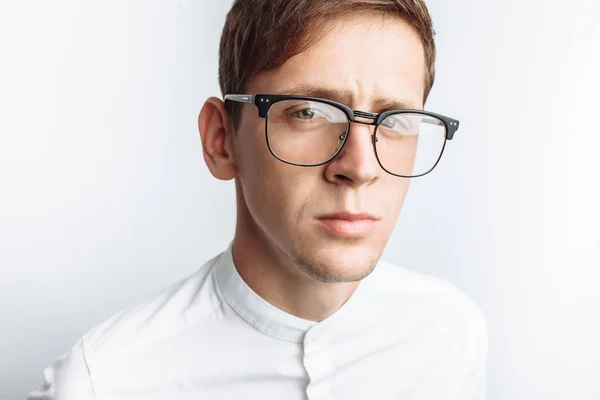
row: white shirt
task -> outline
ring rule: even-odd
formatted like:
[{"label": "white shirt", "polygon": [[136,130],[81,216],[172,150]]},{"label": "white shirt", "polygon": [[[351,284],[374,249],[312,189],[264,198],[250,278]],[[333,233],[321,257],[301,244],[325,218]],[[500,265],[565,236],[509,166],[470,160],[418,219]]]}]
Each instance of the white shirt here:
[{"label": "white shirt", "polygon": [[29,394],[28,399],[63,400],[114,400],[137,399],[151,400],[246,399],[345,399],[462,400],[484,400],[487,347],[487,332],[485,320],[480,310],[452,284],[380,261],[371,275],[362,280],[349,300],[334,314],[320,323],[302,319],[278,309],[260,297],[242,280],[233,263],[230,244],[227,250],[210,260],[193,274],[138,305],[121,311],[81,337],[74,347],[44,370],[44,387]]}]

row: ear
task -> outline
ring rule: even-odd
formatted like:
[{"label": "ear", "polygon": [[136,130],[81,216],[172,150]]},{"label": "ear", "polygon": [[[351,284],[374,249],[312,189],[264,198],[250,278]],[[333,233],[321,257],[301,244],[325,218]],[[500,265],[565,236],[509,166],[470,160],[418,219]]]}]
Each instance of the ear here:
[{"label": "ear", "polygon": [[215,97],[211,97],[205,103],[198,117],[198,125],[203,149],[203,153],[206,164],[213,176],[221,180],[230,180],[236,178],[237,172],[230,145],[233,132],[233,127],[230,119],[226,111],[223,101]]}]

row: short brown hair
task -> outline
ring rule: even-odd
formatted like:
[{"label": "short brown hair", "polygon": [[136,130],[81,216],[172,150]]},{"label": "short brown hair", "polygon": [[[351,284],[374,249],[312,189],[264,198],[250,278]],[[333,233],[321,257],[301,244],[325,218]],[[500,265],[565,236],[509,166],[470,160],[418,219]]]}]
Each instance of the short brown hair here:
[{"label": "short brown hair", "polygon": [[[332,19],[367,11],[373,11],[400,18],[413,28],[420,38],[424,48],[426,71],[424,100],[426,100],[433,85],[435,74],[435,59],[436,51],[431,17],[423,0],[235,0],[227,16],[221,38],[219,52],[219,83],[222,94],[243,94],[248,82],[259,73],[274,70],[284,64],[287,60],[304,51],[323,37]],[[237,128],[240,113],[239,103],[227,102],[227,108]]]}]

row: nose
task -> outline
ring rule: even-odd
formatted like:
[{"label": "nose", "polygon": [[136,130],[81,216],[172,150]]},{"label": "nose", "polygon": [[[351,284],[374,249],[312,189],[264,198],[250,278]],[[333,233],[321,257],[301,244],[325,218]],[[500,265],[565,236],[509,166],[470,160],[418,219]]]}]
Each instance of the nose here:
[{"label": "nose", "polygon": [[347,134],[348,135],[341,151],[327,166],[325,171],[326,179],[333,183],[351,185],[349,186],[357,187],[370,184],[377,180],[381,171],[374,151],[373,142],[374,126],[370,124],[365,124],[359,121],[353,121]]}]

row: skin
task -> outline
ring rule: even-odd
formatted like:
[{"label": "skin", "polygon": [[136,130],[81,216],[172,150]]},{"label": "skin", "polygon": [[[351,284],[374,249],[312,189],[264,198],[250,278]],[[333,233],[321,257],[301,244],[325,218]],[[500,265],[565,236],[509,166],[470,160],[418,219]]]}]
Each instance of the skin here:
[{"label": "skin", "polygon": [[[257,106],[244,104],[237,134],[222,101],[214,97],[207,100],[199,116],[199,127],[206,164],[215,177],[222,180],[235,179],[237,200],[237,221],[233,247],[234,263],[240,275],[251,288],[268,302],[282,310],[301,318],[318,322],[330,316],[348,300],[362,279],[373,271],[392,233],[407,192],[410,180],[389,175],[379,166],[372,145],[373,126],[352,124],[346,144],[338,156],[326,165],[315,167],[301,167],[285,164],[271,155],[265,143],[265,120],[259,117]],[[367,13],[357,17],[334,20],[326,36],[304,52],[290,59],[277,70],[261,73],[248,83],[246,94],[299,94],[300,87],[310,86],[342,92],[343,96],[328,97],[356,109],[376,113],[399,107],[383,104],[382,99],[393,100],[409,108],[422,109],[425,77],[425,65],[423,48],[416,33],[402,20]],[[370,213],[378,219],[375,230],[361,237],[345,238],[337,236],[322,227],[317,217],[343,211],[353,213]]]}]

